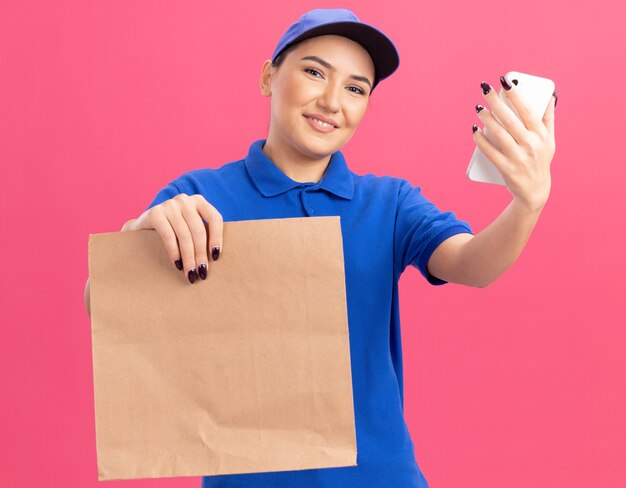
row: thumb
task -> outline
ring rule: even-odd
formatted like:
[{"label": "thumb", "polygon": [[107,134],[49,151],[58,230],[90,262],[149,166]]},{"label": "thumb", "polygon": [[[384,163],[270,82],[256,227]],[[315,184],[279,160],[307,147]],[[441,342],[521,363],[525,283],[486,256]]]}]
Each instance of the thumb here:
[{"label": "thumb", "polygon": [[545,113],[543,117],[542,121],[548,130],[551,136],[554,136],[554,128],[555,110],[556,102],[558,98],[558,93],[554,92],[551,98]]}]

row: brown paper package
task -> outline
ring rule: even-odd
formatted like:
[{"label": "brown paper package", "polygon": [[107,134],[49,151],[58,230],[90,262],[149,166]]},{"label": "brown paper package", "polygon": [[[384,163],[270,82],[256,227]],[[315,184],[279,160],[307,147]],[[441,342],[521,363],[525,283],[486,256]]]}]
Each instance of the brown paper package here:
[{"label": "brown paper package", "polygon": [[192,284],[170,261],[160,236],[153,230],[92,234],[89,238],[89,265],[98,479],[103,480],[229,474],[356,466],[356,446],[342,238],[339,216],[224,222],[223,251],[218,260],[209,262],[208,278]]}]

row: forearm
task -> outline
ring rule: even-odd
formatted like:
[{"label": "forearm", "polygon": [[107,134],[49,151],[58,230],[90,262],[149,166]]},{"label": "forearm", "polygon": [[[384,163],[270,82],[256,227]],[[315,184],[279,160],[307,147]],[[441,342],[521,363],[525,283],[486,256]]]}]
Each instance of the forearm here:
[{"label": "forearm", "polygon": [[539,217],[543,207],[529,209],[514,199],[503,212],[488,226],[474,237],[463,244],[458,254],[458,262],[455,267],[459,273],[458,282],[472,286],[482,287],[488,285],[504,273],[517,259],[526,245]]}]

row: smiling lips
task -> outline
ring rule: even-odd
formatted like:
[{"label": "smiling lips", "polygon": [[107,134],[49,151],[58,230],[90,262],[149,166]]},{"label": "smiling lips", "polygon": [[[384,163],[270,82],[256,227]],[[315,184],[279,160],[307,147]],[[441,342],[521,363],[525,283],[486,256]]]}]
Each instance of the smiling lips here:
[{"label": "smiling lips", "polygon": [[337,124],[331,119],[329,119],[317,114],[313,114],[311,115],[304,115],[304,116],[312,127],[316,130],[320,132],[327,133],[331,132],[338,128]]}]

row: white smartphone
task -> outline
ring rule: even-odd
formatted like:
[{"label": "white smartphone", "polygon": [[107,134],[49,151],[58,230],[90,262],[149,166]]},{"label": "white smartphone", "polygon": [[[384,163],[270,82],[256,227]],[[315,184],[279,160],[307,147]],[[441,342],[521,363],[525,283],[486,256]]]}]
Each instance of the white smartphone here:
[{"label": "white smartphone", "polygon": [[[549,104],[552,95],[555,89],[555,83],[550,79],[514,71],[510,71],[505,76],[509,83],[514,84],[531,111],[537,118],[542,119]],[[496,184],[505,185],[503,177],[494,165],[480,149],[476,147],[466,172],[468,178],[473,181]],[[488,131],[487,127],[483,127],[483,132],[488,141],[500,151],[501,147]],[[506,97],[504,88],[500,88],[499,96],[512,110],[519,119],[518,114]],[[500,122],[495,114],[496,121]]]}]

